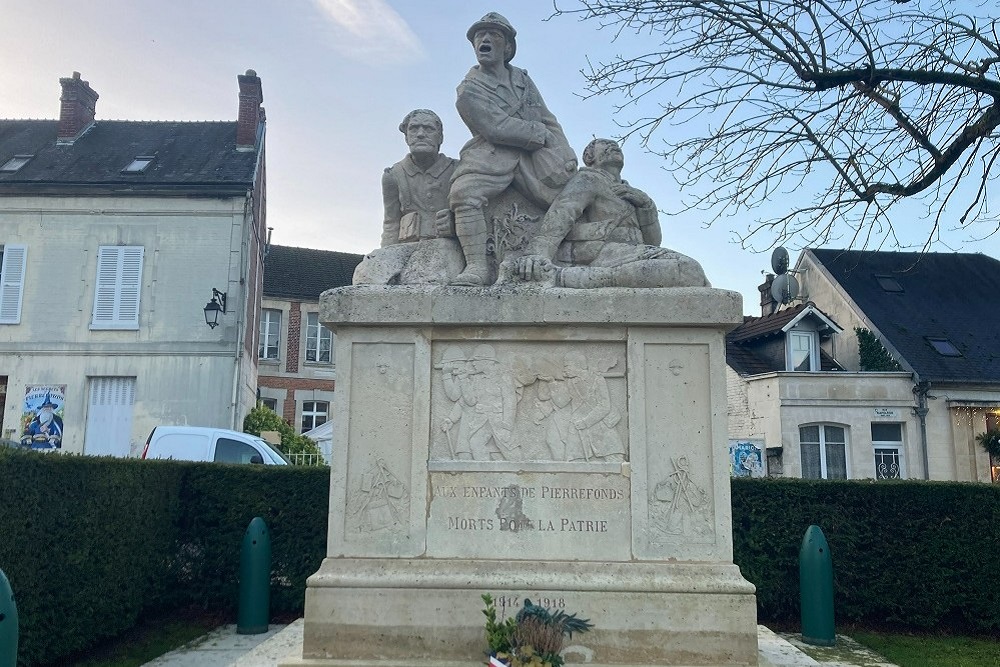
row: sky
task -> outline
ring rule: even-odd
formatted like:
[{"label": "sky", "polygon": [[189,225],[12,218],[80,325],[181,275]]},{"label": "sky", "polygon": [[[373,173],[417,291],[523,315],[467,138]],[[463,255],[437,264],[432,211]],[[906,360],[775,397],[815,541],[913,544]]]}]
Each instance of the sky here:
[{"label": "sky", "polygon": [[[98,93],[97,120],[236,120],[238,95],[237,76],[252,68],[261,78],[267,117],[268,221],[276,244],[365,254],[379,245],[382,214],[381,171],[403,157],[407,150],[398,125],[409,109],[430,107],[443,118],[445,140],[441,151],[455,158],[470,134],[455,110],[455,88],[475,61],[465,31],[489,10],[502,12],[517,29],[517,53],[512,64],[527,69],[578,154],[592,138],[621,135],[614,97],[583,99],[587,60],[600,61],[641,48],[643,38],[624,34],[615,42],[613,32],[568,16],[551,18],[551,0],[176,0],[168,3],[145,0],[0,0],[0,42],[5,46],[0,68],[0,118],[58,118],[60,79],[78,70]],[[743,293],[745,314],[760,314],[757,286],[770,266],[770,248],[752,252],[740,248],[735,235],[752,221],[731,219],[706,226],[704,214],[661,215],[664,245],[700,260],[713,286]],[[660,158],[646,153],[636,141],[625,142],[625,179],[650,195],[662,211],[677,211],[682,195]],[[971,242],[956,234],[941,251],[954,249],[1000,256],[1000,237]],[[572,8],[577,0],[558,0],[562,8]],[[789,246],[794,264],[798,248]]]}]

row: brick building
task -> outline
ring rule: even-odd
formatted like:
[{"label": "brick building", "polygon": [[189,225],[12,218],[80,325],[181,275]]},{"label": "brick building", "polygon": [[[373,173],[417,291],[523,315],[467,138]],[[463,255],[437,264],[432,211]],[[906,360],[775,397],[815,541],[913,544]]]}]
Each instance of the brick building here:
[{"label": "brick building", "polygon": [[354,269],[362,259],[362,255],[295,247],[271,246],[265,260],[263,294],[258,343],[258,391],[261,402],[275,410],[293,425],[298,432],[306,432],[326,422],[329,418],[335,385],[336,371],[333,356],[333,333],[319,323],[319,297],[324,290],[351,284]]}]

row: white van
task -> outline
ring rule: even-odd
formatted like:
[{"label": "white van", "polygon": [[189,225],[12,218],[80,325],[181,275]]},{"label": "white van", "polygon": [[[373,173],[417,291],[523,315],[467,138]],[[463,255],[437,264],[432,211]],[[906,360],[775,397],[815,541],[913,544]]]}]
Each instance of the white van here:
[{"label": "white van", "polygon": [[203,462],[240,463],[249,463],[269,465],[290,465],[288,459],[271,445],[262,439],[251,434],[216,428],[181,426],[156,426],[150,433],[142,454],[142,459],[168,459]]}]

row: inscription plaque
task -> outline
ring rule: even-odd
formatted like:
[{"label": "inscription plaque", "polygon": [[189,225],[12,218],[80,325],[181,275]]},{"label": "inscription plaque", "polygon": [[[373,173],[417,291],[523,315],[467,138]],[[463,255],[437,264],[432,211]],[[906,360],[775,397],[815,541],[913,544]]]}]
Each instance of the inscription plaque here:
[{"label": "inscription plaque", "polygon": [[433,557],[622,561],[631,559],[630,485],[628,478],[620,474],[541,472],[524,473],[431,472],[431,506],[428,522],[428,555]]}]

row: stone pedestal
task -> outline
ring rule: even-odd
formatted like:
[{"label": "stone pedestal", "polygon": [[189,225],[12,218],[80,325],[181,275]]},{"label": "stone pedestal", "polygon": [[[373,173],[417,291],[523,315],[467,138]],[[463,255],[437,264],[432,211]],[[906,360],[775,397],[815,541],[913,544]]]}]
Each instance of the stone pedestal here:
[{"label": "stone pedestal", "polygon": [[473,665],[485,660],[481,593],[492,593],[502,614],[516,614],[524,599],[591,619],[595,629],[568,640],[567,663],[601,665],[757,665],[755,590],[733,565],[727,448],[724,332],[743,319],[739,294],[709,288],[569,290],[356,285],[323,294],[321,319],[336,331],[337,388],[327,559],[307,584],[303,658],[287,664],[367,667]]}]

